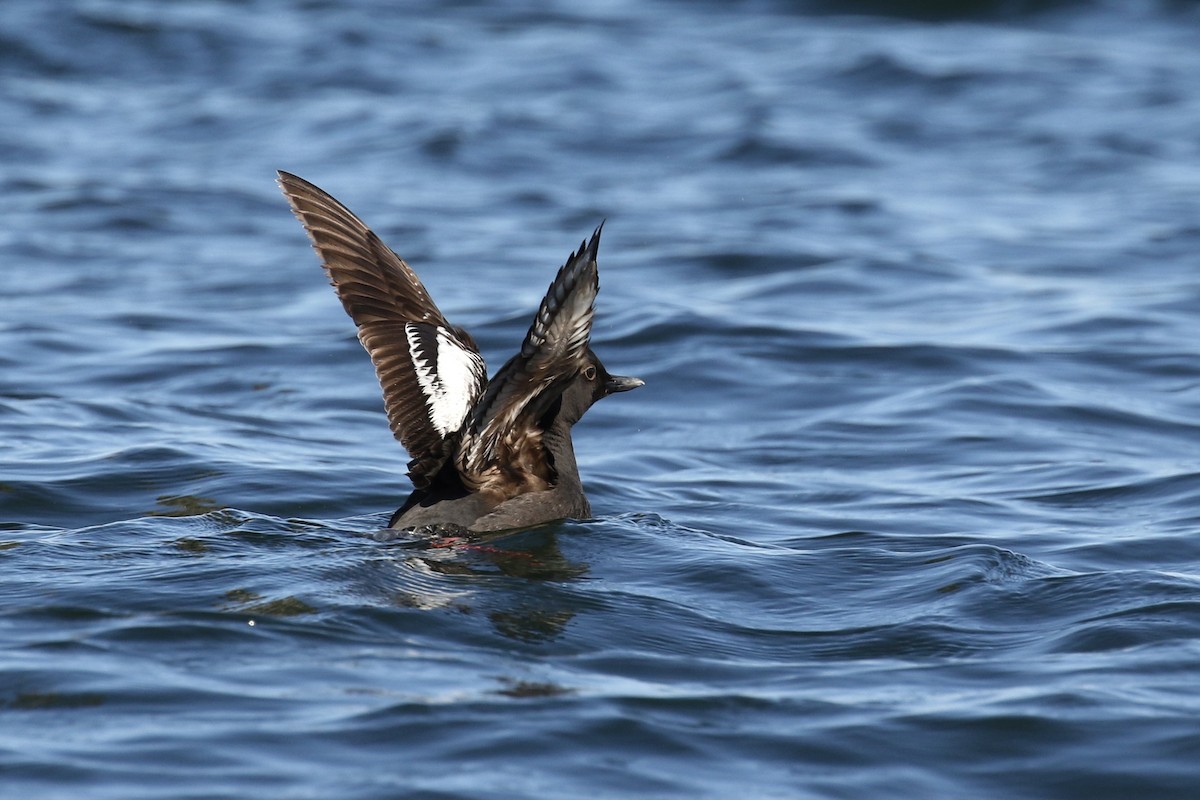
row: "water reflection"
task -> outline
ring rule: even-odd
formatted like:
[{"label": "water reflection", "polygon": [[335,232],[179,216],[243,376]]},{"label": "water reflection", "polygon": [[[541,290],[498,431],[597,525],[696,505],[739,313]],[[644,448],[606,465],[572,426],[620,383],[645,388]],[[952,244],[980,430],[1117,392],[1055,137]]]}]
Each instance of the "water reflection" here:
[{"label": "water reflection", "polygon": [[[562,526],[552,525],[530,530],[468,537],[445,536],[422,540],[397,542],[399,546],[421,550],[404,561],[418,573],[469,578],[477,590],[477,579],[500,576],[545,584],[572,581],[588,573],[588,564],[569,560],[561,550],[556,533]],[[408,586],[401,599],[402,604],[427,608],[452,605],[464,611],[473,611],[477,605],[487,605],[487,617],[496,631],[505,637],[531,642],[552,640],[562,634],[578,609],[569,606],[566,593],[542,591],[535,585],[521,584],[510,592],[489,592],[486,597],[458,595],[448,604],[444,581],[432,586]]]}]

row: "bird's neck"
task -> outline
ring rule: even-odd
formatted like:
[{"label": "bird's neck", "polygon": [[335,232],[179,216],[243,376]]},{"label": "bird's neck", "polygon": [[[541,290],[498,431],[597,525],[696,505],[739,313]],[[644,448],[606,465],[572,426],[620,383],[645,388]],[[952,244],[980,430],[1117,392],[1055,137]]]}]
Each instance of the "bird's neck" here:
[{"label": "bird's neck", "polygon": [[571,426],[557,420],[552,426],[543,433],[543,445],[552,456],[554,460],[554,466],[560,486],[565,483],[580,485],[580,480],[571,435]]}]

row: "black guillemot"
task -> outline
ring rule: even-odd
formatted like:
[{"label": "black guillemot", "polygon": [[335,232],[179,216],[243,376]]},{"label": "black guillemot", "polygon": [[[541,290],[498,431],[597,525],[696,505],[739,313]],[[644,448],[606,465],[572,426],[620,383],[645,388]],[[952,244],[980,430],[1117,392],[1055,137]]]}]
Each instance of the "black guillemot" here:
[{"label": "black guillemot", "polygon": [[354,214],[326,192],[295,175],[279,171],[279,183],[293,211],[303,225],[377,372],[391,429],[411,456],[407,471],[415,489],[388,522],[391,528],[486,532],[528,527],[566,518],[588,518],[592,513],[578,473],[571,437],[572,426],[602,397],[643,386],[641,379],[610,375],[589,345],[598,285],[597,254],[602,225],[569,257],[552,282],[518,352],[488,381],[484,361],[470,334],[446,320],[412,269]]}]

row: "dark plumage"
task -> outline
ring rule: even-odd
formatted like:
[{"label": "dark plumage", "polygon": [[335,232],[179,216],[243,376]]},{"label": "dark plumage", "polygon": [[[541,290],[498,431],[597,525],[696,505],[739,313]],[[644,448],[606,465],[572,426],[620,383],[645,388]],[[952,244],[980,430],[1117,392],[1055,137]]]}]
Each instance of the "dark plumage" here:
[{"label": "dark plumage", "polygon": [[579,478],[571,440],[571,428],[598,398],[644,385],[640,379],[609,375],[589,345],[598,279],[596,260],[602,225],[571,255],[552,282],[518,352],[488,381],[484,361],[469,333],[447,321],[410,267],[340,202],[309,182],[282,171],[278,181],[293,210],[303,224],[346,311],[354,321],[381,383],[390,428],[411,455],[408,474],[416,488],[390,521],[391,528],[448,527],[480,532],[527,527],[557,519],[590,517],[590,508]]}]

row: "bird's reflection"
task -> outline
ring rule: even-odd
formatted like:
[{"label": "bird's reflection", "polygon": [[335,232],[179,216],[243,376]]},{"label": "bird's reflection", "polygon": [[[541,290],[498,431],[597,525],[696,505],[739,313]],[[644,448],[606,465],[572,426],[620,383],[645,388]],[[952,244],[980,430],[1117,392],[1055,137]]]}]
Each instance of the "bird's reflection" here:
[{"label": "bird's reflection", "polygon": [[[415,551],[404,560],[419,572],[444,576],[481,577],[503,576],[537,582],[568,582],[584,576],[588,570],[588,564],[569,560],[560,549],[557,534],[562,525],[550,525],[524,531],[465,536],[444,532],[433,532],[432,536],[399,541],[389,536],[398,546]],[[526,641],[548,641],[561,635],[577,611],[565,603],[566,592],[489,593],[488,600],[505,600],[499,608],[492,607],[486,613],[495,630],[506,637]],[[407,587],[401,603],[428,608],[446,605],[444,584],[437,587]],[[476,611],[476,602],[464,602],[460,596],[452,605],[464,611]],[[476,591],[470,594],[477,601]]]}]

